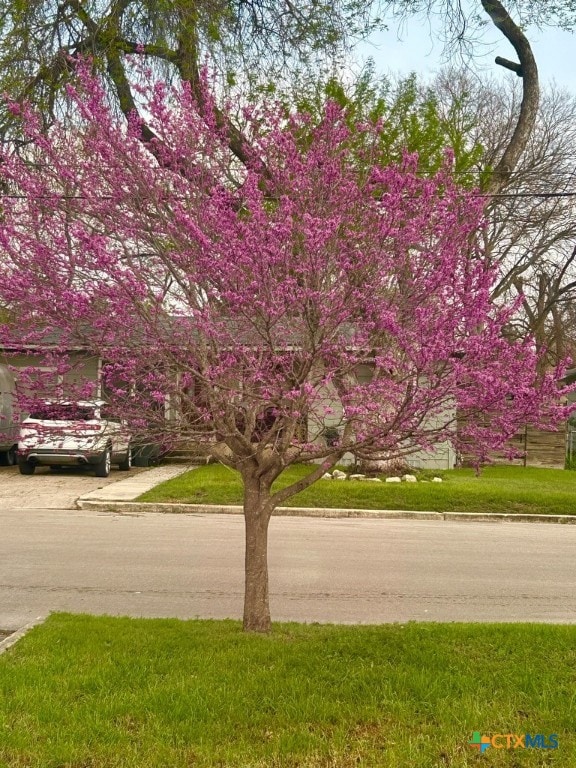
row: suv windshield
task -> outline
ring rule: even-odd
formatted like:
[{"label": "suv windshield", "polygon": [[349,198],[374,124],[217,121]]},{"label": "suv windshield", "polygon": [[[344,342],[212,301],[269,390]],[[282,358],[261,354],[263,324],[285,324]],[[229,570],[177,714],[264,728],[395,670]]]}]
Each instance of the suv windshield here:
[{"label": "suv windshield", "polygon": [[48,404],[31,413],[30,418],[35,420],[46,421],[88,421],[96,418],[94,408],[87,406],[81,406],[74,404]]}]

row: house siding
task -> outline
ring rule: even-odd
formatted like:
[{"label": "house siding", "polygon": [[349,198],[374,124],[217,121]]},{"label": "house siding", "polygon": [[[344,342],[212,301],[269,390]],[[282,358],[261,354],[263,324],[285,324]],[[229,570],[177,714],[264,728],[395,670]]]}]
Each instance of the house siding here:
[{"label": "house siding", "polygon": [[[99,380],[99,357],[81,352],[73,352],[68,354],[68,359],[72,367],[61,379],[62,384],[72,384],[76,385],[88,380],[97,384]],[[44,353],[29,352],[16,354],[0,354],[0,362],[13,369],[36,368],[47,371],[51,370],[46,364]],[[41,396],[49,398],[52,392],[46,390],[46,382]],[[13,370],[17,383],[18,377],[17,370]],[[54,383],[55,387],[58,381],[55,376]]]}]

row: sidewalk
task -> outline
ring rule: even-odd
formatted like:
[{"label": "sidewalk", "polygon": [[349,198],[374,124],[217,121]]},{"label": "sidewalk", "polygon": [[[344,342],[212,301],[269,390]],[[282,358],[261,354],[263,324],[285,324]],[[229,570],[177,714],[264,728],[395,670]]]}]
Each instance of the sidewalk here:
[{"label": "sidewalk", "polygon": [[195,467],[192,465],[167,465],[128,475],[123,479],[92,491],[78,498],[75,504],[81,509],[93,508],[89,504],[95,503],[99,504],[131,501],[151,489],[163,482],[174,478]]},{"label": "sidewalk", "polygon": [[[147,491],[161,483],[193,469],[195,465],[168,465],[145,471],[88,493],[75,500],[79,509],[107,511],[127,515],[150,513],[186,514],[231,514],[238,515],[243,513],[242,506],[172,503],[141,503],[133,501]],[[576,515],[560,515],[472,513],[448,513],[424,511],[347,509],[335,508],[278,507],[274,512],[275,516],[339,518],[399,519],[475,522],[524,522],[576,524]]]}]

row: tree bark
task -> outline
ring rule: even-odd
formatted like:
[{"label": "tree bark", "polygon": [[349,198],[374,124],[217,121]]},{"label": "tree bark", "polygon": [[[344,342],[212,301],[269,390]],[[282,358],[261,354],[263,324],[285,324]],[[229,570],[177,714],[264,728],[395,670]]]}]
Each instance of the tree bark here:
[{"label": "tree bark", "polygon": [[245,557],[245,585],[243,627],[245,631],[265,633],[271,629],[271,621],[269,600],[268,553],[268,528],[272,510],[269,489],[263,488],[258,478],[244,476]]},{"label": "tree bark", "polygon": [[[519,58],[519,64],[515,70],[518,75],[522,77],[523,97],[515,129],[505,150],[495,167],[487,191],[491,193],[498,193],[506,186],[526,147],[535,126],[539,104],[539,86],[537,65],[529,42],[519,26],[515,23],[499,0],[481,0],[484,11],[488,14],[494,24],[513,46]],[[509,67],[510,61],[505,66]]]}]

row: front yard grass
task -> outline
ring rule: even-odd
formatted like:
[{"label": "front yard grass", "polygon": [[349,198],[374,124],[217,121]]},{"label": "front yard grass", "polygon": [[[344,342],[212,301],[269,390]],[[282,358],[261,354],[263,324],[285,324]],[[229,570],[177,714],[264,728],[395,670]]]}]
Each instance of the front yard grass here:
[{"label": "front yard grass", "polygon": [[[470,469],[459,469],[432,473],[444,478],[442,483],[425,482],[394,484],[347,481],[321,480],[305,491],[289,499],[285,506],[404,510],[450,512],[547,514],[576,514],[576,471],[510,466],[485,467],[479,477]],[[242,486],[238,473],[224,466],[216,464],[197,468],[163,484],[142,495],[138,500],[146,502],[176,502],[194,504],[216,504],[233,505],[242,503]],[[277,481],[277,487],[289,484],[311,470],[311,466],[299,465],[287,469]]]},{"label": "front yard grass", "polygon": [[[576,766],[576,627],[545,625],[416,624],[353,627],[322,625],[276,624],[270,636],[243,635],[239,622],[156,620],[79,616],[55,614],[0,657],[0,765],[10,768],[297,768],[381,768],[490,766]],[[558,750],[489,748],[482,756],[467,744],[475,731],[484,734],[558,734]]]}]

